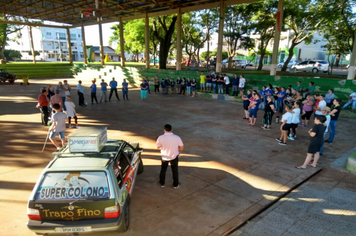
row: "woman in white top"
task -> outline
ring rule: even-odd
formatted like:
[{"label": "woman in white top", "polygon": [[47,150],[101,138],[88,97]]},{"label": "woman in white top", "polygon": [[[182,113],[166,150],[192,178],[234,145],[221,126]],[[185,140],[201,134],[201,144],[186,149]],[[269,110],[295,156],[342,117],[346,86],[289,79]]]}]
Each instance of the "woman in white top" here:
[{"label": "woman in white top", "polygon": [[[74,127],[72,128],[78,128],[78,120],[76,115],[75,106],[74,102],[72,102],[71,96],[67,96],[66,99],[65,104],[66,108],[66,112],[68,119],[68,128]],[[75,126],[71,126],[71,118],[73,117],[75,121]]]},{"label": "woman in white top", "polygon": [[300,110],[301,102],[299,101],[297,101],[294,106],[293,113],[292,121],[292,125],[291,130],[292,128],[292,132],[291,134],[289,129],[288,132],[288,139],[293,140],[297,137],[296,134],[296,130],[298,126],[299,122],[300,124],[300,120],[301,108]]},{"label": "woman in white top", "polygon": [[282,123],[280,128],[281,132],[281,134],[280,138],[276,138],[276,141],[281,145],[286,145],[288,133],[288,131],[292,126],[292,117],[293,119],[292,106],[290,105],[286,105],[285,108],[286,113],[282,115],[281,123]]}]

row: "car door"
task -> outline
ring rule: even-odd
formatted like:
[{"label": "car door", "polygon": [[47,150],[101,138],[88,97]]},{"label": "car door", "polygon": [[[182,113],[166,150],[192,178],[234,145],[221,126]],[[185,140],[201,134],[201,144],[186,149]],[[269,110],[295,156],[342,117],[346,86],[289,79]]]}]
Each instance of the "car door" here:
[{"label": "car door", "polygon": [[310,72],[312,72],[315,67],[316,66],[314,66],[316,62],[314,61],[309,61],[305,69],[305,71]]},{"label": "car door", "polygon": [[303,71],[304,71],[307,65],[308,61],[304,61],[300,63],[295,65],[294,67],[298,70]]},{"label": "car door", "polygon": [[139,152],[136,151],[131,145],[127,144],[125,144],[119,157],[120,162],[119,165],[121,166],[123,175],[124,183],[130,195],[132,194],[132,192],[135,182],[140,161],[140,157]]}]

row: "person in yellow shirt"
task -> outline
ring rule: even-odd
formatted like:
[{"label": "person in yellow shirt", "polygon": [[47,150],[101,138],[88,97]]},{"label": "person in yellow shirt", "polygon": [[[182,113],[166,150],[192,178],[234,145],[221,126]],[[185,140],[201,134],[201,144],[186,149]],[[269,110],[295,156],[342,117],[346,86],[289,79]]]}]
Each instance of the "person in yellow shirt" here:
[{"label": "person in yellow shirt", "polygon": [[201,92],[206,91],[206,85],[205,87],[206,79],[206,75],[205,77],[204,72],[201,72],[200,80],[200,84]]}]

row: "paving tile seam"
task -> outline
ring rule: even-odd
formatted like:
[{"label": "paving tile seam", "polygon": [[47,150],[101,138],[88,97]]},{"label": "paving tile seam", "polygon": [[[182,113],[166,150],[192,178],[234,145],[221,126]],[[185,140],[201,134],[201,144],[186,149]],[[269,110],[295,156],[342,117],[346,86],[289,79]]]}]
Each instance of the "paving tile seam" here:
[{"label": "paving tile seam", "polygon": [[295,189],[307,182],[310,179],[314,176],[318,174],[323,169],[320,169],[307,178],[305,179],[301,182],[297,184],[288,191],[287,191],[279,197],[271,202],[251,216],[245,221],[227,231],[222,235],[225,236],[229,235],[237,230],[247,223],[247,221],[251,221],[253,219],[257,216],[268,210],[268,209],[274,205],[279,203],[281,199],[288,195],[290,193]]}]

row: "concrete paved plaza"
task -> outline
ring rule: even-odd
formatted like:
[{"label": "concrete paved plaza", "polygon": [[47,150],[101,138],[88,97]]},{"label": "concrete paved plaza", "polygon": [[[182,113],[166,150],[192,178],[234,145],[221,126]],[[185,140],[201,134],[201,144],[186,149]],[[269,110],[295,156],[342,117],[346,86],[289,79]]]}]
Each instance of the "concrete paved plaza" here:
[{"label": "concrete paved plaza", "polygon": [[[324,154],[320,161],[320,167],[301,170],[293,167],[303,163],[309,141],[306,129],[298,128],[298,138],[294,141],[288,141],[288,146],[280,146],[274,139],[279,136],[279,126],[273,123],[271,131],[266,131],[260,128],[260,122],[264,112],[259,111],[258,123],[255,127],[249,126],[243,118],[242,104],[173,94],[171,95],[149,94],[147,101],[141,101],[139,91],[132,89],[129,93],[129,101],[117,101],[115,97],[109,102],[89,105],[90,90],[85,88],[85,98],[88,103],[87,107],[76,107],[80,126],[92,126],[99,125],[108,127],[109,137],[131,141],[139,141],[144,151],[142,156],[145,167],[144,173],[138,177],[131,201],[131,222],[130,229],[122,235],[223,235],[261,211],[282,196],[335,159],[355,146],[356,120],[340,119],[337,125],[337,133],[334,144],[326,144]],[[58,83],[59,79],[47,80],[30,80],[31,86],[20,86],[18,82],[13,85],[0,83],[0,140],[0,205],[1,235],[35,235],[26,228],[27,219],[26,206],[29,195],[41,171],[53,157],[54,146],[48,143],[44,153],[41,152],[48,128],[41,125],[39,111],[35,107],[41,86]],[[165,189],[158,187],[158,175],[160,168],[160,156],[155,144],[156,137],[163,133],[163,126],[167,123],[172,124],[175,133],[181,137],[186,148],[180,158],[180,178],[182,188],[175,190],[170,187],[171,171],[167,170],[167,181]],[[309,195],[308,189],[325,188],[317,180],[299,190],[299,195],[291,197],[323,199],[327,202],[338,201],[340,194],[332,191],[325,199],[319,194]],[[325,211],[329,206],[315,204],[316,213],[326,218],[343,213],[339,211]],[[304,214],[303,205],[292,208],[296,215]],[[232,234],[261,235],[249,233],[241,228]],[[69,83],[75,89],[77,81],[69,78]],[[76,104],[78,99],[73,88],[72,95]],[[305,201],[305,205],[309,206],[315,202]],[[89,85],[91,81],[83,81],[84,85]],[[329,170],[331,181],[334,172]],[[356,210],[352,208],[350,212],[355,215]],[[66,135],[74,130],[68,128]],[[103,235],[116,235],[116,233],[108,233]],[[274,226],[266,225],[267,230]],[[350,179],[351,185],[355,179]],[[287,214],[290,209],[286,208]]]}]

